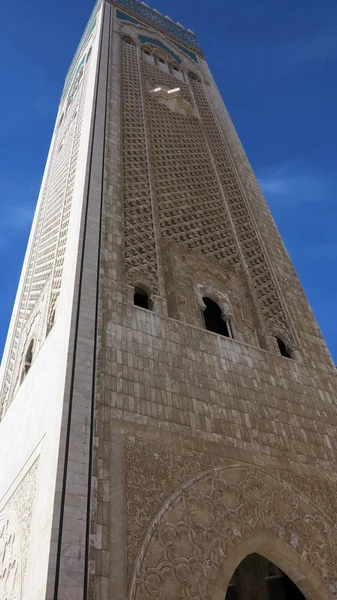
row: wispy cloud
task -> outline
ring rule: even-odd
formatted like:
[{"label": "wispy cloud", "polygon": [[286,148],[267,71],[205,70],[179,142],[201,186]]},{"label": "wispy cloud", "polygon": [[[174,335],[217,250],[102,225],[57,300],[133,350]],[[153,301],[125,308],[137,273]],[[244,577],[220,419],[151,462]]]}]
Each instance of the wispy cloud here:
[{"label": "wispy cloud", "polygon": [[259,182],[286,244],[294,257],[300,258],[306,256],[311,256],[310,260],[321,261],[328,256],[333,256],[335,261],[337,247],[335,229],[335,224],[337,217],[337,180],[334,174],[326,173],[310,168],[306,165],[295,162],[290,162],[260,173]]},{"label": "wispy cloud", "polygon": [[336,336],[337,322],[333,317],[337,300],[336,269],[337,245],[335,224],[337,220],[337,178],[335,174],[311,169],[308,165],[294,161],[260,172],[259,181],[282,235],[312,306],[332,351],[337,356]]},{"label": "wispy cloud", "polygon": [[287,206],[296,206],[307,203],[320,203],[329,201],[335,197],[337,193],[336,188],[336,183],[328,174],[314,171],[307,166],[296,162],[288,162],[267,170],[259,174],[259,182],[267,198],[271,199],[273,204]]}]

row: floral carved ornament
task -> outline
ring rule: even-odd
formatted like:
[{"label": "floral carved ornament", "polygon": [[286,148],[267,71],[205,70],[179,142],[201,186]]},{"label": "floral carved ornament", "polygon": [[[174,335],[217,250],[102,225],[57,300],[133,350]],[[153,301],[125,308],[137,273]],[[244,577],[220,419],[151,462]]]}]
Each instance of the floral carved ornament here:
[{"label": "floral carved ornament", "polygon": [[[219,579],[226,563],[244,541],[266,534],[276,540],[295,561],[301,564],[304,581],[298,584],[307,598],[337,598],[337,532],[333,523],[317,508],[288,485],[253,467],[235,466],[231,468],[221,467],[213,468],[185,484],[162,507],[147,532],[137,558],[130,586],[130,600],[181,600],[213,600],[218,598],[217,592]],[[311,580],[306,585],[305,576],[308,572],[313,579],[314,587],[310,588]],[[319,581],[319,596],[314,592]],[[222,591],[224,598],[226,586]]]}]

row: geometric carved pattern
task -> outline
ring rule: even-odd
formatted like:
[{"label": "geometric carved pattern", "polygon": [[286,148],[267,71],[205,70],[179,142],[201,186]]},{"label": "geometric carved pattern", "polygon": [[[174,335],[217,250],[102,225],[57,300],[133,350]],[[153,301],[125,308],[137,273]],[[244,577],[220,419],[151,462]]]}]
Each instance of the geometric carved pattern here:
[{"label": "geometric carved pattern", "polygon": [[49,297],[46,301],[51,308],[55,307],[61,286],[68,231],[83,122],[87,86],[88,70],[88,58],[84,54],[79,65],[68,97],[63,104],[63,119],[59,121],[54,135],[49,167],[46,173],[46,178],[32,246],[27,269],[25,273],[25,279],[11,345],[6,373],[0,399],[0,420],[11,403],[13,392],[16,382],[13,375],[17,372],[19,354],[22,350],[22,332],[47,283],[51,279],[51,287]]},{"label": "geometric carved pattern", "polygon": [[[233,234],[223,206],[219,188],[203,135],[199,119],[193,113],[181,115],[182,111],[173,112],[156,98],[154,93],[147,92],[146,104],[151,140],[151,155],[156,184],[156,198],[159,210],[161,234],[168,240],[200,251],[230,265],[239,265],[239,258]],[[144,61],[142,66],[144,78],[154,89],[158,89],[158,85],[168,89],[180,88],[181,101],[192,107],[193,101],[187,85],[173,76]]]},{"label": "geometric carved pattern", "polygon": [[117,3],[128,9],[133,13],[137,14],[160,29],[161,29],[173,35],[189,45],[199,49],[200,47],[196,37],[192,31],[188,30],[169,19],[151,9],[145,3],[139,2],[136,0],[117,0]]},{"label": "geometric carved pattern", "polygon": [[286,482],[303,494],[318,506],[327,516],[333,520],[335,520],[337,513],[337,482],[332,480],[312,478],[287,472],[281,472],[282,480]]},{"label": "geometric carved pattern", "polygon": [[[182,598],[190,600],[211,600],[226,559],[239,543],[263,534],[277,538],[288,553],[296,553],[301,564],[305,566],[305,574],[313,571],[322,581],[321,596],[337,598],[337,533],[335,525],[319,509],[303,498],[289,486],[254,467],[234,466],[230,468],[219,467],[206,472],[182,486],[162,507],[149,528],[136,563],[130,589],[130,600],[151,600],[155,598],[162,600],[176,600]],[[158,465],[157,472],[165,473],[165,464]],[[314,598],[313,594],[306,589],[306,598]],[[305,576],[299,586],[304,586]]]},{"label": "geometric carved pattern", "polygon": [[270,333],[275,334],[275,331],[282,331],[289,339],[289,333],[286,319],[278,293],[273,281],[269,268],[242,193],[228,152],[225,146],[205,92],[201,82],[190,79],[197,106],[206,131],[208,141],[226,198],[237,236],[242,250],[261,310]]},{"label": "geometric carved pattern", "polygon": [[0,600],[20,600],[21,596],[21,579],[25,572],[27,563],[29,538],[33,506],[36,490],[36,482],[38,467],[38,459],[33,464],[8,501],[2,508],[0,514]]},{"label": "geometric carved pattern", "polygon": [[20,600],[21,596],[21,581],[22,575],[20,537],[15,515],[9,512],[0,513],[0,600]]},{"label": "geometric carved pattern", "polygon": [[152,293],[158,293],[158,282],[157,263],[150,189],[146,143],[142,106],[141,85],[138,63],[137,48],[128,42],[122,41],[123,91],[123,157],[124,191],[125,231],[125,241],[126,263],[128,278],[131,284],[137,279],[142,280],[142,276],[150,283]]}]

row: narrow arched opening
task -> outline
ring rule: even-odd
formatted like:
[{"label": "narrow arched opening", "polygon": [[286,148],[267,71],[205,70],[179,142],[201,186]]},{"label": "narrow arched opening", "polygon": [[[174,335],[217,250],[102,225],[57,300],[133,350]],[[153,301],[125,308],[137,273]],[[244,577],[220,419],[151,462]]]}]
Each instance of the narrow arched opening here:
[{"label": "narrow arched opening", "polygon": [[21,383],[22,383],[31,367],[33,359],[34,340],[31,340],[25,355],[24,363],[21,375]]},{"label": "narrow arched opening", "polygon": [[204,311],[204,320],[206,329],[213,332],[229,338],[232,337],[229,323],[223,319],[221,310],[217,303],[208,297],[204,297],[203,302],[206,307]]},{"label": "narrow arched opening", "polygon": [[55,308],[54,308],[51,313],[47,324],[46,337],[48,336],[50,332],[54,325],[55,321]]},{"label": "narrow arched opening", "polygon": [[285,343],[280,337],[276,337],[277,342],[278,346],[281,356],[288,358],[292,358],[291,354],[287,347]]},{"label": "narrow arched opening", "polygon": [[258,554],[253,553],[247,556],[238,566],[229,584],[226,595],[225,600],[305,600],[305,597],[292,580],[279,568],[275,564]]},{"label": "narrow arched opening", "polygon": [[199,76],[195,73],[191,71],[188,73],[188,77],[193,81],[195,81],[200,82],[201,81]]},{"label": "narrow arched opening", "polygon": [[150,310],[151,306],[150,305],[150,300],[149,295],[143,288],[137,287],[134,290],[134,305],[138,307]]},{"label": "narrow arched opening", "polygon": [[135,46],[135,44],[133,40],[130,36],[124,35],[126,36],[122,36],[124,37],[122,38],[124,42],[130,45]]}]

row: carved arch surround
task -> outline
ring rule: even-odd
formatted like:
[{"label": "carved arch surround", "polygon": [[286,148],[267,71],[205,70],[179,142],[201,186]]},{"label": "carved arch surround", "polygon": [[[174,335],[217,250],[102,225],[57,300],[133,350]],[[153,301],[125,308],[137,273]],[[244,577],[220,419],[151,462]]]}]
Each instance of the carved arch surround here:
[{"label": "carved arch surround", "polygon": [[130,600],[223,600],[229,582],[234,570],[244,557],[251,552],[258,552],[274,562],[291,577],[308,600],[337,598],[337,531],[335,525],[316,507],[287,484],[256,468],[244,466],[235,466],[230,468],[219,467],[206,472],[184,484],[165,503],[149,527],[136,561],[130,585]]}]

